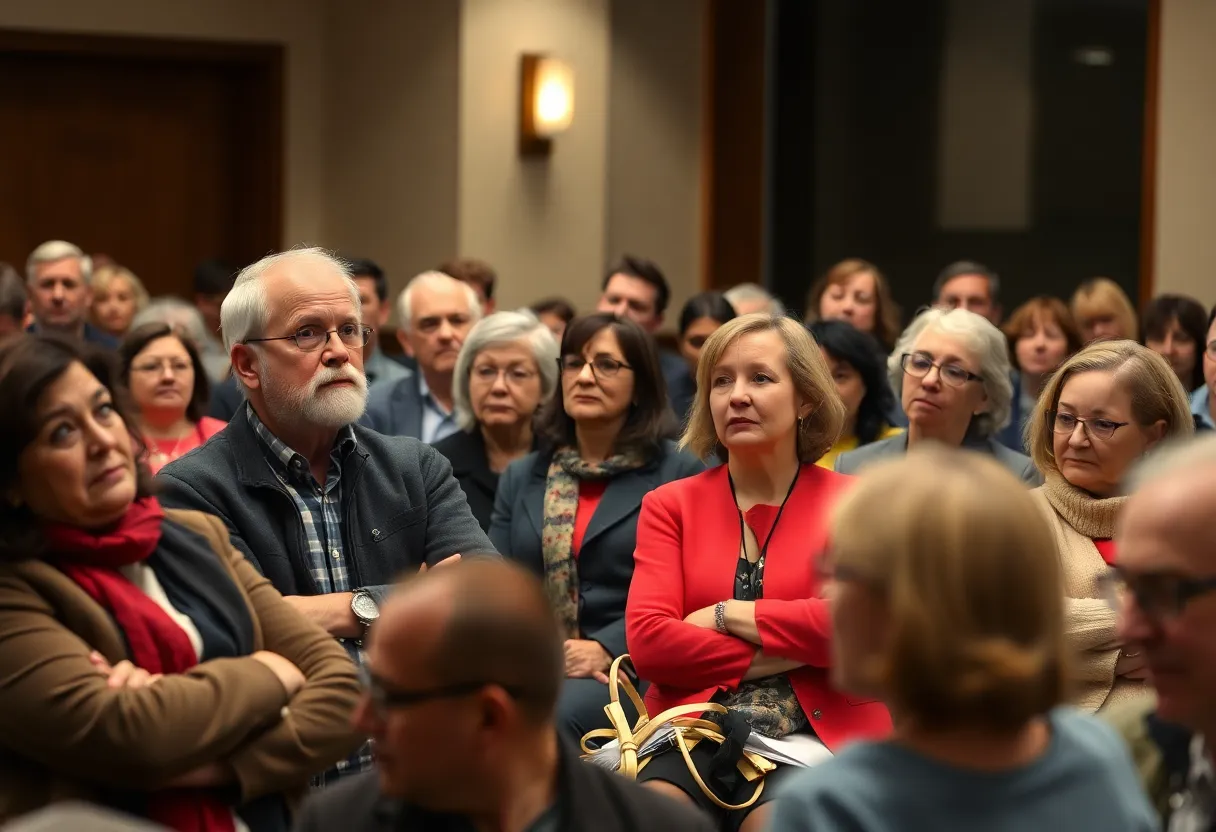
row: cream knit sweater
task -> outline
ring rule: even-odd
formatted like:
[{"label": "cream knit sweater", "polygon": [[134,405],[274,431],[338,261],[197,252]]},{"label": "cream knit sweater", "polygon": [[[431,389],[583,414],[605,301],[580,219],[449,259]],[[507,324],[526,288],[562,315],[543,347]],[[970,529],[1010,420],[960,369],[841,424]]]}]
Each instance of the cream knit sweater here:
[{"label": "cream knit sweater", "polygon": [[1092,539],[1113,538],[1117,516],[1126,501],[1126,497],[1099,499],[1070,484],[1058,473],[1048,474],[1044,485],[1032,492],[1038,500],[1054,531],[1059,549],[1066,600],[1065,623],[1067,639],[1077,652],[1075,704],[1091,713],[1148,693],[1145,683],[1115,677],[1114,672],[1122,644],[1116,635],[1116,616],[1102,595],[1098,577],[1108,569]]}]

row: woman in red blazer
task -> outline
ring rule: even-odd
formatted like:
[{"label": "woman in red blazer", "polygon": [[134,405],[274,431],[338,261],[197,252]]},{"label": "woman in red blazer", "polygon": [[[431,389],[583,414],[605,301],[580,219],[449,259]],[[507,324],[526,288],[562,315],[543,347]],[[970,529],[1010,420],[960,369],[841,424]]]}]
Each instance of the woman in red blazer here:
[{"label": "woman in red blazer", "polygon": [[[732,712],[723,721],[727,734],[758,733],[804,756],[819,743],[833,751],[851,739],[885,736],[892,724],[883,704],[851,700],[830,686],[831,636],[827,602],[822,599],[817,560],[825,545],[829,506],[851,479],[813,465],[837,438],[845,413],[820,350],[802,326],[788,318],[759,313],[735,319],[717,330],[705,344],[698,369],[697,395],[682,444],[704,456],[716,451],[728,463],[696,476],[665,485],[645,496],[639,520],[634,574],[626,612],[627,642],[638,675],[652,683],[645,699],[650,716],[677,705],[715,700]],[[725,812],[708,799],[694,781],[678,749],[656,753],[637,778],[656,790],[694,802],[717,815],[724,829],[761,830],[778,783],[798,768],[784,765],[769,774],[760,799],[748,809]],[[737,773],[738,752],[728,759],[713,744],[701,744],[691,754],[699,774],[725,804],[746,802],[755,788]]]}]

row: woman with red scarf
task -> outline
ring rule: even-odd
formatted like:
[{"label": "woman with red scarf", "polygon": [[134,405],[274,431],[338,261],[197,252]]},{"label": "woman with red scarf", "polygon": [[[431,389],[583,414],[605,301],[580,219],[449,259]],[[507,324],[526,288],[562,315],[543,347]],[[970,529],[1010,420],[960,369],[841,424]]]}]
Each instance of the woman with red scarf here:
[{"label": "woman with red scarf", "polygon": [[0,495],[0,823],[58,800],[76,799],[107,805],[185,832],[287,830],[289,800],[320,772],[360,744],[349,723],[359,695],[356,672],[340,645],[298,615],[231,546],[223,522],[203,513],[162,509],[149,491],[148,473],[136,464],[138,451],[114,392],[115,376],[107,358],[55,337],[21,335],[0,346]]}]

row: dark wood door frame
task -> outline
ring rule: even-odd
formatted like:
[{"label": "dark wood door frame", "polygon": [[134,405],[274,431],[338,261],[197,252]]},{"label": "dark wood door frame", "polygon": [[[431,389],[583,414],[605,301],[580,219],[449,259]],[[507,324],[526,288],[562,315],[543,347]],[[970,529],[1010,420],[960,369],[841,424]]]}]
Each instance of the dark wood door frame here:
[{"label": "dark wood door frame", "polygon": [[1147,27],[1147,50],[1145,66],[1145,101],[1142,168],[1141,227],[1139,282],[1139,301],[1142,309],[1152,298],[1155,290],[1156,211],[1160,65],[1160,49],[1162,0],[1149,0]]}]

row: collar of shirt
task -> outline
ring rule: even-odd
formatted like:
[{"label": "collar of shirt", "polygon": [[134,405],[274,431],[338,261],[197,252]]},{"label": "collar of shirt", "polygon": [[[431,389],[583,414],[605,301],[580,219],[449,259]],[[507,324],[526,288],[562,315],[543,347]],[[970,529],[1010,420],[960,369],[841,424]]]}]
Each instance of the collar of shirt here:
[{"label": "collar of shirt", "polygon": [[[260,442],[267,460],[274,471],[282,477],[288,477],[311,484],[313,480],[308,460],[273,434],[258,417],[251,404],[246,403],[248,418]],[[353,429],[349,424],[338,431],[331,454],[331,471],[335,468],[339,470],[342,462],[358,445]]]},{"label": "collar of shirt", "polygon": [[1205,425],[1209,428],[1216,429],[1216,420],[1214,420],[1210,403],[1209,389],[1207,385],[1202,385],[1192,393],[1190,401],[1192,414],[1197,417]]},{"label": "collar of shirt", "polygon": [[420,396],[426,405],[431,408],[437,413],[445,417],[450,416],[451,412],[444,409],[431,393],[428,386],[424,375],[419,368],[419,392]]}]

